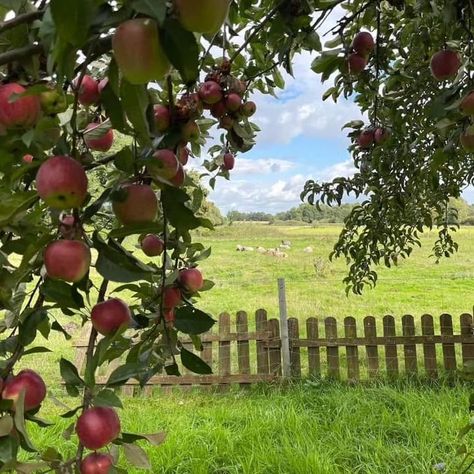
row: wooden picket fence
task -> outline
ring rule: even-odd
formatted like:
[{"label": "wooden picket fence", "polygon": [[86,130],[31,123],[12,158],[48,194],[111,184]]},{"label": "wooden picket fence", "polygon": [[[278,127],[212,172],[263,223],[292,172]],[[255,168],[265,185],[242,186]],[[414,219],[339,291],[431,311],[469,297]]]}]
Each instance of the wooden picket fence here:
[{"label": "wooden picket fence", "polygon": [[[421,317],[420,324],[416,326],[414,316],[406,315],[397,321],[393,316],[383,316],[381,332],[374,317],[366,316],[359,328],[354,317],[346,317],[341,328],[335,318],[329,317],[321,321],[313,317],[307,319],[303,325],[296,317],[287,319],[289,343],[290,376],[297,379],[306,376],[317,377],[326,377],[354,382],[379,377],[398,377],[404,375],[417,375],[435,378],[442,374],[455,373],[463,363],[474,360],[474,344],[473,319],[471,314],[461,314],[459,321],[459,334],[455,334],[452,315],[441,314],[438,325],[432,316],[426,314]],[[189,387],[197,385],[204,387],[216,386],[224,388],[236,383],[243,387],[254,383],[278,381],[282,378],[282,348],[279,319],[268,319],[266,310],[261,309],[255,313],[255,330],[249,332],[249,320],[246,312],[240,311],[236,315],[232,331],[231,316],[225,312],[219,316],[216,331],[201,335],[202,349],[198,354],[213,368],[213,375],[196,375],[182,368],[182,377],[162,375],[153,377],[143,391],[150,394],[154,387],[169,389],[174,386]],[[76,342],[76,364],[83,373],[85,362],[86,340]],[[139,389],[137,381],[131,380],[121,389],[125,394],[132,395]],[[110,364],[97,381],[103,384],[117,364]],[[193,347],[189,338],[182,341],[189,351]]]}]

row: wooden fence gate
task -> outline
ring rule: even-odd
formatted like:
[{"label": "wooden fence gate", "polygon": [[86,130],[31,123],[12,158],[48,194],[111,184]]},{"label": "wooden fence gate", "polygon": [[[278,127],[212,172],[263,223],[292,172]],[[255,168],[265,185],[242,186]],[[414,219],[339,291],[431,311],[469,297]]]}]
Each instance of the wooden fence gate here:
[{"label": "wooden fence gate", "polygon": [[[474,346],[473,319],[471,314],[462,314],[457,325],[450,314],[442,314],[436,322],[431,315],[423,315],[418,325],[412,315],[406,315],[399,319],[389,316],[383,317],[381,327],[377,327],[377,320],[371,316],[365,317],[358,327],[355,317],[345,317],[341,328],[335,318],[329,317],[321,321],[315,318],[309,318],[303,323],[295,318],[288,318],[290,376],[296,378],[307,377],[326,377],[354,382],[379,377],[397,377],[401,375],[417,375],[435,378],[444,373],[455,373],[464,363],[474,360]],[[144,389],[144,393],[150,393],[154,387],[169,388],[178,386],[190,388],[194,385],[227,387],[231,384],[238,384],[243,387],[255,383],[279,380],[282,376],[282,349],[279,319],[268,319],[266,310],[257,310],[249,331],[249,320],[247,314],[240,310],[233,319],[226,312],[220,315],[214,331],[202,335],[202,350],[199,354],[213,369],[213,375],[195,375],[182,368],[182,377],[162,375],[153,377]],[[76,343],[76,363],[82,373],[84,369],[87,343],[81,340]],[[138,381],[130,380],[122,390],[125,394],[133,395],[138,386]],[[98,383],[104,383],[116,365],[110,364],[99,378]],[[191,350],[192,345],[190,339],[183,339],[186,349]]]}]

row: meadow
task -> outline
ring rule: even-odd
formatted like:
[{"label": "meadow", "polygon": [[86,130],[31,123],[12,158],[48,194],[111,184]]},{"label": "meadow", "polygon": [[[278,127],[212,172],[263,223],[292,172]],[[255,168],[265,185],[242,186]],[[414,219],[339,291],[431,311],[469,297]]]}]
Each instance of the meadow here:
[{"label": "meadow", "polygon": [[[435,463],[456,460],[457,432],[469,419],[468,404],[470,384],[444,381],[429,385],[405,380],[394,383],[376,382],[355,386],[322,380],[304,380],[295,384],[259,386],[243,391],[235,389],[225,393],[186,392],[156,393],[150,398],[137,397],[125,399],[121,417],[125,431],[146,432],[165,431],[167,440],[158,448],[142,445],[150,456],[154,473],[253,473],[259,474],[362,473],[429,473]],[[199,306],[214,315],[224,311],[234,314],[240,309],[252,313],[259,308],[265,308],[274,318],[278,313],[277,277],[286,278],[289,315],[301,318],[333,316],[340,319],[350,314],[355,317],[412,314],[417,317],[425,313],[436,315],[446,312],[456,315],[472,311],[473,301],[469,297],[474,287],[474,229],[466,228],[458,232],[459,254],[435,264],[429,257],[435,234],[425,234],[422,248],[415,251],[410,259],[391,269],[380,269],[378,286],[360,296],[346,295],[342,280],[347,270],[343,261],[329,262],[327,258],[340,230],[337,226],[315,227],[285,227],[265,225],[234,224],[201,234],[198,239],[212,248],[212,256],[202,264],[203,273],[216,282],[213,290],[202,294]],[[61,356],[73,358],[71,343],[54,335],[48,343],[55,353],[28,357],[23,364],[38,368],[48,381],[52,396],[44,405],[40,415],[56,423],[44,431],[31,426],[32,437],[40,448],[52,444],[73,452],[74,444],[60,435],[70,422],[58,416],[68,408],[75,406],[76,400],[66,396],[60,385],[56,360]],[[283,239],[293,242],[286,259],[235,250],[237,245],[276,247]],[[128,466],[122,454],[120,464],[132,473],[144,472]],[[306,246],[314,247],[314,254],[303,253]]]}]

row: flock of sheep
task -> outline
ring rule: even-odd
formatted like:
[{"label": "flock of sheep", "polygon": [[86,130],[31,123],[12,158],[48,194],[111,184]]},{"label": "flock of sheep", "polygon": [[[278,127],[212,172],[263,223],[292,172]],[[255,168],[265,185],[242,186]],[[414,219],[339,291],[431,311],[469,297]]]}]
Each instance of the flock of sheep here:
[{"label": "flock of sheep", "polygon": [[[280,245],[275,248],[266,248],[259,246],[255,248],[253,247],[241,245],[240,244],[236,246],[236,251],[243,252],[252,252],[254,251],[261,254],[273,256],[279,258],[287,258],[289,253],[285,252],[291,250],[291,242],[286,240],[282,240]],[[305,248],[304,247],[303,252],[308,253],[313,253],[314,249],[310,246],[309,246]]]}]

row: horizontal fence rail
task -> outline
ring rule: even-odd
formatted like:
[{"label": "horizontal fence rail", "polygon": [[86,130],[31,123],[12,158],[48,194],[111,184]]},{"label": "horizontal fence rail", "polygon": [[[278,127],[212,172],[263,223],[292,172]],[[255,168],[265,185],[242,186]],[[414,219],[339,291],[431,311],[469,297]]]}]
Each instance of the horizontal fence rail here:
[{"label": "horizontal fence rail", "polygon": [[[397,319],[389,315],[378,321],[370,315],[358,322],[354,317],[346,317],[341,324],[333,316],[322,320],[312,317],[303,322],[295,318],[287,319],[289,346],[290,376],[294,378],[307,377],[325,377],[353,382],[381,377],[395,378],[404,375],[420,375],[435,379],[441,374],[452,374],[465,363],[474,359],[474,344],[473,319],[471,314],[461,314],[458,325],[454,325],[452,316],[444,313],[436,320],[430,315],[424,314],[416,325],[413,315],[406,315]],[[227,312],[220,315],[214,331],[201,335],[202,349],[198,354],[213,370],[213,375],[196,375],[181,367],[182,376],[159,375],[151,378],[144,390],[149,395],[155,386],[168,389],[174,386],[189,388],[193,386],[225,388],[232,384],[239,384],[242,388],[256,383],[277,381],[282,378],[283,349],[280,330],[280,321],[274,318],[268,319],[266,310],[257,310],[250,332],[248,314],[240,310],[233,319]],[[84,340],[76,341],[76,364],[82,374],[85,369],[85,356],[87,344]],[[132,395],[138,390],[138,382],[132,379],[121,389],[125,394]],[[119,362],[115,361],[96,379],[99,384],[104,383]],[[191,339],[184,337],[181,341],[188,350],[193,350]]]}]

